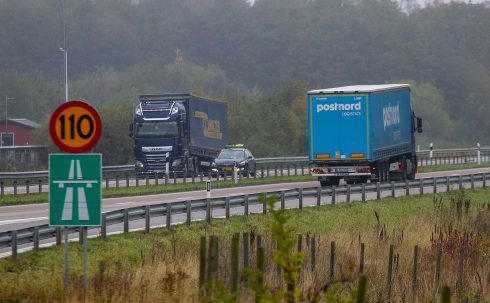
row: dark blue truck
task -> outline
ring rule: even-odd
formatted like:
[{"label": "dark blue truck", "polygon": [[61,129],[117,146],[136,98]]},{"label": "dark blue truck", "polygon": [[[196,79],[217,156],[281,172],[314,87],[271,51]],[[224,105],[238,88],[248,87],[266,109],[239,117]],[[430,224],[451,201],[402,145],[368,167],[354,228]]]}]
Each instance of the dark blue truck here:
[{"label": "dark blue truck", "polygon": [[348,184],[357,183],[364,183],[368,181],[381,181],[414,179],[417,169],[417,161],[415,147],[415,131],[422,132],[422,120],[416,117],[412,109],[410,101],[410,86],[406,84],[386,84],[382,85],[358,85],[308,91],[308,134],[310,170],[313,176],[317,176],[322,186],[333,185],[338,185],[340,180],[344,179]]},{"label": "dark blue truck", "polygon": [[140,96],[129,129],[129,135],[134,141],[135,169],[137,174],[148,174],[174,172],[189,174],[209,171],[211,163],[227,142],[227,104],[221,101],[213,100],[188,94],[149,94]]}]

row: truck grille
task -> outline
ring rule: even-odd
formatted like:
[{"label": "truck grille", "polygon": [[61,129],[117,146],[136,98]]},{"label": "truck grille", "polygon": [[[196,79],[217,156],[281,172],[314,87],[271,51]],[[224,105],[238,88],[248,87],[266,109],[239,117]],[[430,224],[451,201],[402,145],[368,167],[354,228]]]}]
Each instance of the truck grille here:
[{"label": "truck grille", "polygon": [[165,154],[153,154],[151,155],[146,155],[146,159],[148,166],[149,169],[152,170],[165,170],[166,156]]}]

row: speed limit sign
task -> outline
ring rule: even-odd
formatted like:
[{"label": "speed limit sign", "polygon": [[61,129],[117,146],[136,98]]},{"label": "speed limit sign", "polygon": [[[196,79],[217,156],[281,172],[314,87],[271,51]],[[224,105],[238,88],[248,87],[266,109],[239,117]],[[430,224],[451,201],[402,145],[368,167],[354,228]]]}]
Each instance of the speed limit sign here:
[{"label": "speed limit sign", "polygon": [[69,101],[59,106],[52,115],[50,121],[50,135],[55,144],[63,151],[71,153],[82,153],[87,151],[94,147],[101,135],[102,129],[102,125],[100,117],[97,111],[90,105],[82,101]]}]

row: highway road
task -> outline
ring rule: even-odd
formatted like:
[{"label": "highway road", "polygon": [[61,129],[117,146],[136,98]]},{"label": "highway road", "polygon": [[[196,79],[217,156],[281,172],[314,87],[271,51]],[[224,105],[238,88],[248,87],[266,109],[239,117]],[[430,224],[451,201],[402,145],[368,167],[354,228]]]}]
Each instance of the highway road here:
[{"label": "highway road", "polygon": [[[13,206],[6,206],[0,207],[0,232],[35,226],[48,223],[49,211],[48,203],[41,204],[37,204]],[[153,195],[103,199],[102,206],[104,212],[127,208],[137,206],[174,202],[206,198],[206,193],[204,189],[199,191],[172,193]],[[266,191],[270,192],[300,188],[316,187],[320,184],[314,180],[310,182],[300,182],[241,187],[219,189],[215,189],[211,192],[213,197],[222,197],[242,195],[258,193]],[[449,171],[425,173],[418,174],[416,178],[428,178],[446,176],[457,176],[463,174],[476,174],[486,172],[490,172],[490,168],[473,169]]]}]

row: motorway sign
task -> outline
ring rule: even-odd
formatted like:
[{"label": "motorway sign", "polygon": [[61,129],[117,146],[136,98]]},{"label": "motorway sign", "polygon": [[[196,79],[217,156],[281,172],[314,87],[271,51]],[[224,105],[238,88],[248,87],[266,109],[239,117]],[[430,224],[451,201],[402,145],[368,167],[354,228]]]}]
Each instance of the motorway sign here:
[{"label": "motorway sign", "polygon": [[100,117],[97,111],[90,105],[82,101],[69,101],[59,106],[53,113],[49,123],[51,137],[55,144],[63,151],[71,153],[82,153],[88,151],[95,146],[101,135],[102,129],[102,125]]},{"label": "motorway sign", "polygon": [[101,226],[101,190],[102,154],[49,154],[49,220],[51,226]]}]

